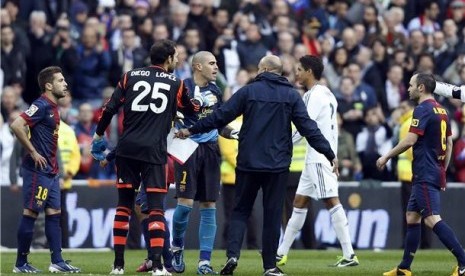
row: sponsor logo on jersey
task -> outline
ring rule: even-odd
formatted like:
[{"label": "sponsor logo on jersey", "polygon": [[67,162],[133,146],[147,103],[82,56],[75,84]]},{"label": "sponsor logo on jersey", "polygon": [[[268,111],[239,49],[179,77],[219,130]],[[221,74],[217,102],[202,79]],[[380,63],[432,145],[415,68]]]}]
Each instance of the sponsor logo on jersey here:
[{"label": "sponsor logo on jersey", "polygon": [[39,108],[36,105],[32,104],[29,108],[29,109],[25,111],[25,114],[29,116],[30,117],[31,117],[37,112]]}]

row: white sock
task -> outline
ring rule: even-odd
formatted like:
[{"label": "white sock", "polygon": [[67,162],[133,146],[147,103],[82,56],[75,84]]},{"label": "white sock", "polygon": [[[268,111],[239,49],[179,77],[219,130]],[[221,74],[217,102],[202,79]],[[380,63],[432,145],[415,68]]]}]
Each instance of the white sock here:
[{"label": "white sock", "polygon": [[282,242],[278,249],[277,254],[280,255],[287,255],[291,246],[294,241],[297,234],[302,228],[306,218],[307,212],[307,208],[294,208],[291,217],[288,222]]},{"label": "white sock", "polygon": [[343,254],[345,258],[349,259],[354,252],[351,241],[349,231],[348,221],[344,210],[342,205],[338,204],[329,210],[331,217],[331,221],[337,236],[342,248]]}]

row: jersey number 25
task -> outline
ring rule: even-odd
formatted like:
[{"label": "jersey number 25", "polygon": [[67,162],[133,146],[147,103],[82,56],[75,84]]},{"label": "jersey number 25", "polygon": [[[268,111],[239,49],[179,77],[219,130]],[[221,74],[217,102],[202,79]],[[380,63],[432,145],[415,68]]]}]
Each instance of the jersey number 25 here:
[{"label": "jersey number 25", "polygon": [[[163,112],[166,110],[168,99],[166,95],[160,92],[160,90],[164,90],[169,92],[171,88],[169,84],[157,82],[153,84],[152,88],[147,81],[138,81],[133,87],[133,91],[138,92],[141,86],[143,89],[141,93],[134,99],[131,106],[131,111],[142,112],[148,111],[149,106],[151,111],[158,114]],[[161,103],[158,107],[155,103],[145,104],[139,104],[141,100],[145,98],[150,92],[151,90],[151,99],[155,99],[161,100]]]}]

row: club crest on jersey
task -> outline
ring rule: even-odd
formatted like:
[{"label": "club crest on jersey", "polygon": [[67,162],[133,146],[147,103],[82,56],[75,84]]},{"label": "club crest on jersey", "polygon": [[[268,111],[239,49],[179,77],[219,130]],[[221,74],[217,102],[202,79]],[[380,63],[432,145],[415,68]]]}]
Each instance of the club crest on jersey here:
[{"label": "club crest on jersey", "polygon": [[418,127],[419,123],[419,119],[412,119],[412,121],[411,126],[416,127]]},{"label": "club crest on jersey", "polygon": [[36,105],[32,104],[29,108],[29,109],[25,111],[25,114],[29,116],[30,117],[34,115],[38,110],[39,109]]}]

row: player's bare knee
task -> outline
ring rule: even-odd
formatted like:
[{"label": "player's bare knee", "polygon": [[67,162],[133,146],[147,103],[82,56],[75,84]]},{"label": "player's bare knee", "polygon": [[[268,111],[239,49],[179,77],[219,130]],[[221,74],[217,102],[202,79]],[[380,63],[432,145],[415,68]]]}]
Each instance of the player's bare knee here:
[{"label": "player's bare knee", "polygon": [[308,203],[309,201],[309,197],[297,194],[296,194],[294,199],[293,206],[293,207],[298,208],[307,208]]},{"label": "player's bare knee", "polygon": [[48,208],[46,209],[45,210],[45,214],[49,216],[52,215],[62,214],[61,213],[61,209],[56,209]]},{"label": "player's bare knee", "polygon": [[419,213],[413,212],[406,212],[406,220],[407,224],[417,224],[421,223],[421,215]]},{"label": "player's bare knee", "polygon": [[341,203],[340,202],[340,201],[338,197],[330,197],[332,198],[327,198],[323,200],[325,204],[326,209],[328,209],[328,210]]},{"label": "player's bare knee", "polygon": [[24,216],[28,216],[33,218],[37,218],[38,217],[38,213],[32,210],[28,209],[23,209],[23,214]]},{"label": "player's bare knee", "polygon": [[425,218],[424,217],[424,222],[428,227],[432,229],[435,225],[437,223],[441,220],[441,219],[440,215],[431,215]]},{"label": "player's bare knee", "polygon": [[216,202],[200,202],[200,208],[216,208]]},{"label": "player's bare knee", "polygon": [[178,198],[177,202],[178,202],[179,205],[185,205],[183,206],[193,207],[194,200],[192,199],[182,198]]}]

